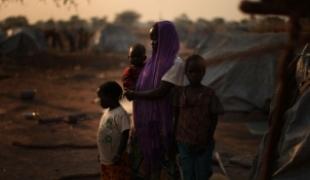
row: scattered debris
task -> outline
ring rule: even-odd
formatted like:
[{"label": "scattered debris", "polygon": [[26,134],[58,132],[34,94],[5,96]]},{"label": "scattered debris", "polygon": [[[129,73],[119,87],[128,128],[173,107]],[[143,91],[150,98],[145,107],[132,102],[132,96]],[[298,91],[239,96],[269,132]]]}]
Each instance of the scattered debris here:
[{"label": "scattered debris", "polygon": [[99,75],[98,73],[96,77],[99,79],[103,79],[107,77],[105,73],[99,73]]},{"label": "scattered debris", "polygon": [[261,136],[265,134],[267,132],[268,128],[268,122],[266,121],[261,121],[257,122],[258,121],[254,122],[250,122],[246,124],[248,129],[249,130],[251,134],[256,135],[261,135]]},{"label": "scattered debris", "polygon": [[76,71],[77,71],[81,70],[81,66],[79,65],[77,65],[72,68]]},{"label": "scattered debris", "polygon": [[97,173],[83,174],[65,175],[67,176],[60,177],[59,180],[75,180],[89,178],[98,178],[100,177],[100,173],[98,171]]},{"label": "scattered debris", "polygon": [[2,115],[6,114],[7,111],[4,109],[0,108],[0,115]]},{"label": "scattered debris", "polygon": [[35,112],[25,112],[24,114],[23,112],[23,117],[24,115],[25,119],[30,120],[39,120],[40,116],[39,118],[39,113]]},{"label": "scattered debris", "polygon": [[226,170],[221,158],[219,153],[216,151],[215,151],[214,155],[218,163],[221,170],[228,179],[229,179],[229,177]]},{"label": "scattered debris", "polygon": [[[76,124],[80,121],[92,119],[99,118],[101,115],[101,113],[97,112],[93,113],[79,113],[73,114],[66,116],[62,116],[50,117],[44,118],[40,117],[37,115],[38,118],[35,119],[37,119],[39,124],[45,124],[56,123],[60,123],[62,122],[72,124]],[[34,115],[29,114],[30,117],[29,118]]]},{"label": "scattered debris", "polygon": [[77,122],[81,120],[85,120],[89,118],[88,117],[87,114],[83,113],[79,113],[77,114],[69,115],[68,118],[67,122],[71,124],[77,124]]},{"label": "scattered debris", "polygon": [[60,117],[55,117],[41,118],[38,119],[38,123],[40,124],[44,124],[57,123],[63,122],[65,121],[65,117],[62,117],[58,116]]},{"label": "scattered debris", "polygon": [[84,145],[80,144],[65,143],[59,144],[37,144],[27,143],[15,141],[13,141],[12,144],[14,146],[31,149],[92,149],[97,148],[97,145],[95,144]]},{"label": "scattered debris", "polygon": [[223,175],[218,173],[214,173],[210,179],[211,180],[229,180],[229,178],[227,178],[227,177]]},{"label": "scattered debris", "polygon": [[94,77],[93,75],[87,74],[74,74],[76,75],[69,76],[66,78],[76,81],[85,81],[91,79],[95,78]]},{"label": "scattered debris", "polygon": [[31,89],[29,90],[25,90],[20,93],[20,98],[25,101],[30,101],[34,100],[35,96],[37,92],[37,90],[35,89]]},{"label": "scattered debris", "polygon": [[232,157],[229,161],[230,163],[238,165],[245,168],[251,168],[252,166],[252,158],[250,157],[244,156],[240,157],[242,156],[234,156],[236,157]]}]

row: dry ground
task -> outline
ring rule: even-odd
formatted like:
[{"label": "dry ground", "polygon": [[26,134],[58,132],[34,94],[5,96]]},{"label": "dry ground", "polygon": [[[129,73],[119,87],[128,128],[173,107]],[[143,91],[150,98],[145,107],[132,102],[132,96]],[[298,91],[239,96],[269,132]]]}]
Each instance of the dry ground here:
[{"label": "dry ground", "polygon": [[[96,134],[100,109],[93,101],[96,96],[96,88],[103,82],[107,80],[119,80],[122,69],[127,64],[126,55],[89,55],[85,54],[65,55],[50,55],[42,54],[34,57],[16,61],[4,58],[0,61],[0,151],[0,180],[7,180],[20,179],[27,180],[54,180],[66,177],[73,179],[98,179],[99,172],[97,159]],[[216,134],[217,144],[217,150],[220,154],[230,177],[237,180],[246,179],[251,169],[247,166],[230,163],[231,157],[239,157],[244,161],[251,162],[259,142],[260,137],[253,136],[249,133],[245,125],[247,118],[246,114],[230,113],[221,118]],[[79,113],[85,113],[92,116],[75,124],[63,122],[57,123],[41,124],[35,119],[26,119],[25,115],[30,112],[38,112],[41,119],[47,118],[66,117]],[[20,92],[35,88],[37,92],[34,100],[29,102],[21,101]],[[16,142],[25,145],[57,146],[53,148],[38,149],[16,146]],[[74,177],[80,174],[89,174],[89,177]],[[57,145],[69,145],[63,147]]]}]

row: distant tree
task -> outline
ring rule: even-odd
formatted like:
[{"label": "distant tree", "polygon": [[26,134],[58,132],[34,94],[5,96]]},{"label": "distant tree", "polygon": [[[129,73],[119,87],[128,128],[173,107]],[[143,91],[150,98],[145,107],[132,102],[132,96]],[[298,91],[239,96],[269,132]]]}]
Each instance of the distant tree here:
[{"label": "distant tree", "polygon": [[96,30],[96,29],[100,29],[101,28],[107,24],[107,17],[103,16],[105,17],[100,18],[96,17],[92,17],[91,20],[91,24],[92,28]]},{"label": "distant tree", "polygon": [[240,20],[241,25],[242,24],[247,24],[251,21],[248,19],[244,19],[246,18]]},{"label": "distant tree", "polygon": [[125,11],[116,15],[116,17],[114,21],[116,24],[123,25],[129,27],[130,27],[137,24],[139,20],[140,16],[141,15],[136,12],[131,10],[126,10],[128,11]]},{"label": "distant tree", "polygon": [[220,17],[217,17],[213,19],[212,22],[214,25],[224,25],[225,24],[225,20],[224,19]]},{"label": "distant tree", "polygon": [[7,29],[17,27],[24,27],[29,25],[27,18],[23,16],[11,16],[13,17],[9,17],[4,20],[3,23],[4,28]]},{"label": "distant tree", "polygon": [[55,29],[56,28],[56,24],[54,20],[52,19],[50,19],[46,21],[45,24],[45,28],[50,29]]},{"label": "distant tree", "polygon": [[85,27],[87,24],[87,22],[79,17],[78,15],[72,15],[70,18],[68,23],[69,23],[72,28],[76,28]]},{"label": "distant tree", "polygon": [[211,23],[207,20],[203,18],[198,18],[195,23],[195,31],[201,32],[202,31],[213,31],[213,28]]},{"label": "distant tree", "polygon": [[185,40],[188,36],[192,28],[193,24],[192,20],[185,14],[181,14],[181,15],[175,18],[174,22],[180,38],[182,41]]},{"label": "distant tree", "polygon": [[278,16],[266,16],[268,17],[264,17],[258,20],[255,28],[254,31],[261,32],[281,32],[286,30],[286,23],[285,19]]},{"label": "distant tree", "polygon": [[192,25],[193,23],[191,19],[186,15],[188,14],[184,14],[184,13],[175,18],[174,22],[176,23],[174,24],[185,25]]},{"label": "distant tree", "polygon": [[[75,0],[53,0],[53,2],[54,2],[56,6],[63,6],[61,5],[70,6],[77,6],[77,1]],[[0,5],[2,5],[10,3],[23,3],[27,1],[28,0],[0,0]],[[38,0],[36,1],[40,1],[43,2],[47,0]]]}]

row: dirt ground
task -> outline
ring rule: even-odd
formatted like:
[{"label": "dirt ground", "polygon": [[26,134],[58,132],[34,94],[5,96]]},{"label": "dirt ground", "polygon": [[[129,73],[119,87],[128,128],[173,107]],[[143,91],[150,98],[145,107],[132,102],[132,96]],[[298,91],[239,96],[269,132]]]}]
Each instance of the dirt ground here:
[{"label": "dirt ground", "polygon": [[[15,60],[4,58],[0,61],[0,151],[0,180],[7,180],[22,179],[37,180],[76,179],[99,179],[99,165],[97,159],[96,138],[97,126],[99,122],[100,107],[94,101],[96,94],[96,88],[103,82],[109,80],[120,80],[122,70],[127,63],[127,55],[113,55],[109,54],[103,55],[73,54],[51,55],[42,54],[22,60]],[[216,137],[217,144],[216,150],[221,156],[228,174],[232,180],[246,180],[250,172],[250,166],[260,140],[259,136],[251,135],[245,126],[248,119],[247,114],[237,113],[226,113],[219,122]],[[21,99],[21,92],[35,90],[36,94],[34,100],[26,101]],[[39,117],[31,118],[30,113],[39,113]],[[77,119],[77,124],[67,121],[73,118]],[[234,164],[231,160],[237,158],[241,160]],[[216,172],[221,173],[217,165],[215,164]],[[124,104],[129,108],[128,102]],[[39,122],[38,119],[46,120]]]}]

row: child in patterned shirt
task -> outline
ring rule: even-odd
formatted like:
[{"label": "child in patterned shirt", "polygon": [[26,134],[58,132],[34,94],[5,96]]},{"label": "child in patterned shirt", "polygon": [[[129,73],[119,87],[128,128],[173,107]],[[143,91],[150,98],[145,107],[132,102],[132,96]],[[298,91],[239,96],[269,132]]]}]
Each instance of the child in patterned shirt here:
[{"label": "child in patterned shirt", "polygon": [[206,180],[210,178],[212,174],[212,155],[214,147],[214,142],[213,135],[216,128],[218,116],[223,110],[222,106],[214,91],[212,89],[201,84],[201,81],[205,73],[204,59],[198,55],[193,55],[187,58],[185,66],[185,74],[189,80],[190,84],[186,86],[177,88],[175,94],[174,103],[176,112],[175,115],[175,121],[176,133],[175,135],[178,149],[180,156],[181,168],[184,180],[190,180],[194,179],[201,180]]},{"label": "child in patterned shirt", "polygon": [[119,101],[122,96],[122,90],[121,86],[117,83],[113,81],[109,81],[101,85],[98,90],[97,94],[100,99],[100,103],[103,109],[105,110],[101,118],[100,123],[98,128],[97,141],[101,166],[102,178],[104,180],[125,180],[130,178],[130,173],[126,151],[130,127],[130,120],[129,116],[122,106],[120,105]]}]

